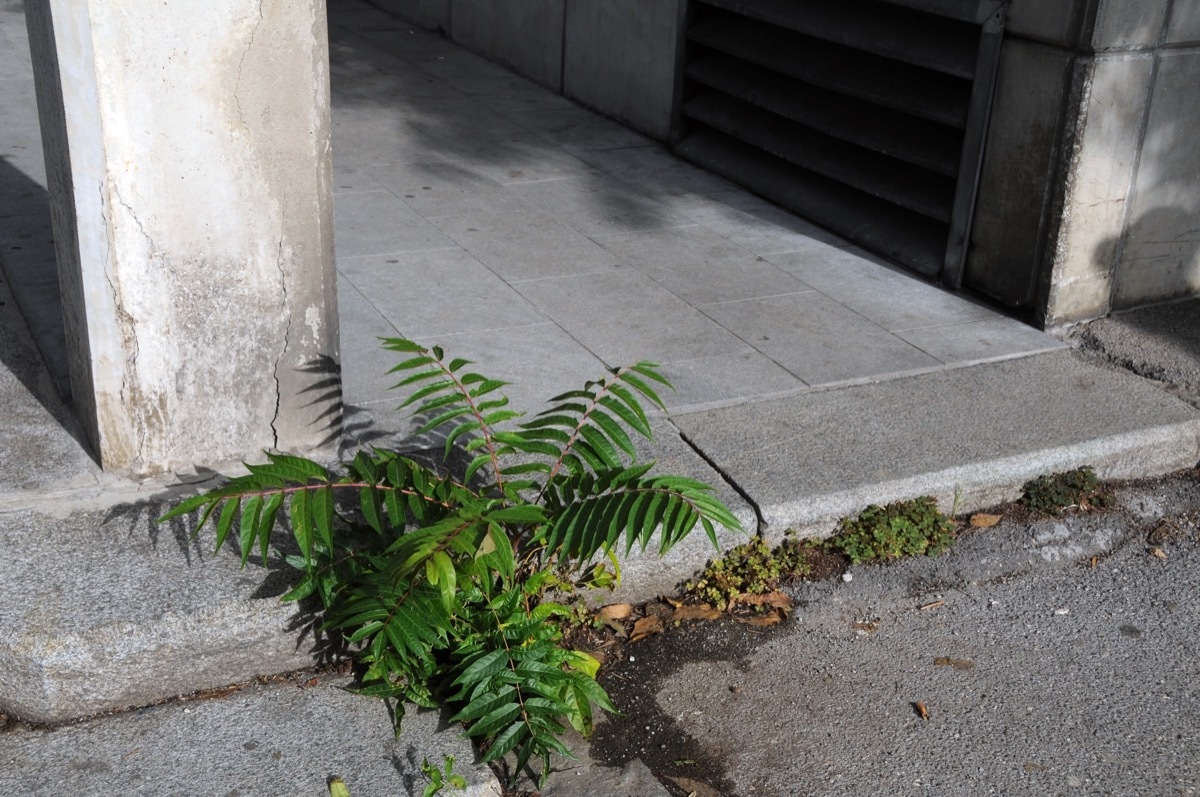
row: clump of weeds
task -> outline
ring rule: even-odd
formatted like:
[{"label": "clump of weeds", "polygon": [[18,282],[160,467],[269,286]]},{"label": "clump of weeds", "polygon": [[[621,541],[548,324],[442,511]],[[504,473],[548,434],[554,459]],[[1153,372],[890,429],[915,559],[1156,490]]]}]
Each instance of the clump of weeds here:
[{"label": "clump of weeds", "polygon": [[894,502],[884,506],[870,505],[856,517],[841,519],[839,533],[827,540],[824,547],[843,554],[854,564],[867,561],[890,561],[909,556],[935,555],[946,549],[953,543],[956,526],[953,520],[938,509],[936,500],[928,496]]},{"label": "clump of weeds", "polygon": [[1020,503],[1031,512],[1046,515],[1060,515],[1064,511],[1072,508],[1087,509],[1108,507],[1112,501],[1112,496],[1101,483],[1094,470],[1088,465],[1073,470],[1040,476],[1025,483]]}]

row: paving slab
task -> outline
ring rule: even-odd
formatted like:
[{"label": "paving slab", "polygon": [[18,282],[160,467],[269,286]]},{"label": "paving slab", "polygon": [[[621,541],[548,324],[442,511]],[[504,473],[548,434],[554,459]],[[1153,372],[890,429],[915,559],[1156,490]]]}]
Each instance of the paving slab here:
[{"label": "paving slab", "polygon": [[940,368],[944,363],[817,290],[808,292],[708,304],[701,308],[705,314],[811,386],[824,385],[860,380],[869,375],[875,379]]},{"label": "paving slab", "polygon": [[93,486],[98,482],[100,471],[83,443],[84,434],[67,405],[60,399],[56,384],[49,373],[10,291],[2,270],[0,270],[0,402],[4,417],[0,427],[0,506],[6,496]]},{"label": "paving slab", "polygon": [[471,744],[437,712],[412,710],[403,720],[399,737],[394,736],[388,707],[382,700],[357,696],[347,691],[348,679],[314,678],[311,684],[249,685],[216,698],[177,701],[56,728],[18,727],[0,735],[0,764],[5,774],[6,792],[44,797],[98,797],[123,793],[175,797],[226,797],[260,795],[275,797],[316,797],[326,793],[329,778],[341,777],[355,797],[421,794],[428,781],[419,769],[424,760],[440,766],[447,754],[455,757],[454,770],[468,781],[466,790],[453,792],[464,797],[500,797],[499,782],[487,766],[478,764]]},{"label": "paving slab", "polygon": [[1135,376],[1095,367],[1069,351],[824,391],[703,412],[678,414],[672,418],[687,440],[755,501],[769,532],[776,537],[789,527],[808,534],[830,534],[838,517],[856,513],[868,504],[932,494],[949,510],[958,494],[958,507],[964,511],[1017,498],[1022,483],[1038,475],[1091,464],[1104,479],[1162,474],[1194,465],[1200,458],[1200,412]]}]

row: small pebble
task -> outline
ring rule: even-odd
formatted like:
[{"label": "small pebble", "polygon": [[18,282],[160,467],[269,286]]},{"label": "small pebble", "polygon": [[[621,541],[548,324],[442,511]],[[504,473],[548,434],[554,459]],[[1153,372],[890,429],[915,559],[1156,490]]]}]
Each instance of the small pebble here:
[{"label": "small pebble", "polygon": [[1059,608],[1054,610],[1054,614],[1060,616],[1064,616],[1069,614],[1069,609],[1063,608]]},{"label": "small pebble", "polygon": [[628,661],[633,662],[635,661],[635,657],[632,655],[631,654],[628,658]]},{"label": "small pebble", "polygon": [[847,572],[842,574],[841,578],[842,578],[843,582],[851,582],[853,579],[853,573]]}]

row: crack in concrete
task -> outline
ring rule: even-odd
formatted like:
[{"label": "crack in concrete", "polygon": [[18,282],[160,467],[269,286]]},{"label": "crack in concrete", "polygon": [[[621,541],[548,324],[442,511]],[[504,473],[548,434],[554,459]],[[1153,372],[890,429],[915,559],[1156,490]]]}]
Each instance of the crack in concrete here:
[{"label": "crack in concrete", "polygon": [[690,448],[720,476],[724,483],[737,493],[750,507],[754,513],[756,525],[755,534],[761,537],[766,529],[766,523],[758,502],[723,468],[719,465],[698,445],[685,433],[668,418],[668,422],[674,427],[681,440]]},{"label": "crack in concrete", "polygon": [[252,28],[249,41],[240,58],[234,92],[234,98],[238,114],[238,119],[244,129],[249,133],[249,128],[245,118],[240,99],[240,92],[246,59],[255,45],[257,33],[263,22],[264,18],[262,0],[260,0],[256,5],[258,17]]},{"label": "crack in concrete", "polygon": [[283,253],[284,239],[281,235],[278,245],[276,263],[280,278],[280,284],[282,295],[282,310],[286,319],[283,344],[279,354],[274,363],[272,375],[275,383],[275,404],[274,411],[270,424],[272,432],[272,449],[279,450],[279,433],[276,425],[280,414],[282,391],[279,375],[280,364],[286,355],[290,342],[290,332],[292,317],[289,304],[286,274],[283,264]]},{"label": "crack in concrete", "polygon": [[[132,409],[137,420],[137,461],[145,461],[146,423],[142,413],[144,409],[128,395],[132,374],[136,374],[140,352],[136,320],[126,308],[121,293],[111,272],[111,249],[106,246],[102,271],[110,291],[116,316],[120,325],[126,367],[121,371],[121,382],[118,395],[122,405]],[[113,184],[111,194],[126,211],[153,252],[157,250],[156,246],[132,207],[122,196],[118,187]],[[98,184],[103,215],[112,226],[114,220],[107,209],[110,208],[105,190],[105,181]]]}]

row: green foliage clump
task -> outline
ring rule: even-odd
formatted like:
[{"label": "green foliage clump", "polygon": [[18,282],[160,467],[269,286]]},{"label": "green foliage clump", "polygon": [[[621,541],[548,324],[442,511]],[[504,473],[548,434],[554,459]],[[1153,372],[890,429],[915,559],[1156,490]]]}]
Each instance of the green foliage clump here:
[{"label": "green foliage clump", "polygon": [[427,758],[423,758],[421,765],[421,771],[430,781],[425,787],[422,793],[422,797],[434,797],[448,786],[453,789],[466,790],[467,783],[464,777],[454,771],[455,757],[446,754],[443,758],[443,766],[440,768],[429,763]]},{"label": "green foliage clump", "polygon": [[1104,507],[1109,503],[1109,496],[1101,490],[1100,482],[1094,470],[1088,465],[1072,470],[1049,475],[1042,475],[1024,484],[1021,503],[1031,511],[1043,514],[1058,515],[1065,509],[1075,506],[1086,508],[1090,506]]},{"label": "green foliage clump", "polygon": [[[483,745],[485,763],[514,752],[517,773],[532,759],[540,761],[544,780],[552,752],[571,755],[558,738],[568,723],[586,735],[591,730],[593,707],[615,710],[595,678],[599,663],[586,653],[564,648],[558,618],[570,616],[570,609],[545,597],[595,558],[652,544],[663,554],[699,525],[716,546],[716,524],[739,530],[741,525],[708,485],[690,479],[650,474],[653,463],[638,463],[630,434],[651,438],[651,429],[641,399],[663,407],[651,383],[669,385],[652,363],[638,363],[551,399],[551,407],[523,423],[499,390],[506,384],[466,369],[470,362],[398,337],[383,344],[404,358],[391,372],[403,375],[397,386],[412,391],[402,405],[426,420],[416,434],[444,434],[443,469],[435,469],[390,450],[361,451],[338,475],[309,459],[270,453],[266,464],[246,465],[249,474],[177,505],[163,519],[200,511],[197,530],[213,521],[217,550],[233,539],[245,564],[256,549],[266,561],[277,522],[284,516],[298,553],[286,556],[300,578],[283,600],[296,601],[315,596],[324,608],[324,629],[344,635],[365,667],[359,691],[429,707],[448,706],[469,736]],[[470,457],[461,473],[447,473],[456,445]]]},{"label": "green foliage clump", "polygon": [[811,571],[806,552],[806,544],[789,537],[772,550],[761,536],[729,550],[724,557],[708,562],[703,572],[696,578],[686,583],[684,589],[686,593],[723,611],[743,595],[762,595],[776,589],[781,580],[805,578]]},{"label": "green foliage clump", "polygon": [[875,505],[868,506],[855,518],[843,518],[840,523],[840,532],[825,542],[827,549],[844,553],[854,563],[871,560],[892,560],[907,556],[936,555],[952,544],[955,525],[953,521],[938,510],[936,500],[928,495],[910,500],[894,502],[882,507]]}]

